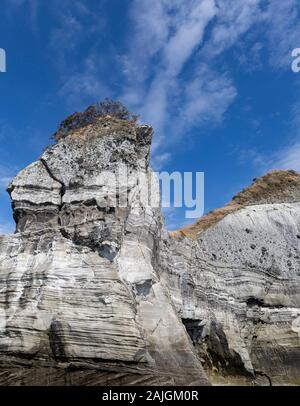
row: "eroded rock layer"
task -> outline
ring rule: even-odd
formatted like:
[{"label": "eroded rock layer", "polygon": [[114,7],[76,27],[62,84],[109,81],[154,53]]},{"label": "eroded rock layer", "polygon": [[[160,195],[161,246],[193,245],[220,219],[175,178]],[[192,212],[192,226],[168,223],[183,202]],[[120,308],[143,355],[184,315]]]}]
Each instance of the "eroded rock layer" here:
[{"label": "eroded rock layer", "polygon": [[[219,217],[222,209],[209,214],[206,218],[201,219],[191,228],[175,233],[175,239],[166,236],[162,243],[161,255],[166,283],[170,288],[177,309],[192,338],[211,380],[217,383],[247,383],[300,384],[300,195],[300,175],[293,172],[277,171],[267,175],[239,194],[227,207],[235,207],[233,211]],[[211,226],[205,227],[209,220]],[[237,199],[240,206],[236,208]]]},{"label": "eroded rock layer", "polygon": [[236,196],[228,205],[209,214],[186,229],[170,234],[164,228],[160,207],[158,182],[148,165],[152,133],[152,128],[109,117],[100,118],[93,124],[72,132],[47,149],[41,157],[18,174],[9,186],[17,232],[10,236],[0,236],[0,385],[206,385],[210,383],[233,384],[300,384],[300,175],[290,171],[273,172],[260,179]]},{"label": "eroded rock layer", "polygon": [[[72,133],[47,150],[38,161],[30,165],[18,174],[9,187],[17,230],[16,235],[0,237],[0,384],[94,385],[135,384],[192,384],[207,385],[207,379],[186,330],[176,312],[168,291],[160,282],[156,255],[162,227],[157,182],[148,165],[152,129],[111,118],[101,118],[97,123]],[[151,205],[143,198],[147,189],[151,189],[152,201],[157,203]]]}]

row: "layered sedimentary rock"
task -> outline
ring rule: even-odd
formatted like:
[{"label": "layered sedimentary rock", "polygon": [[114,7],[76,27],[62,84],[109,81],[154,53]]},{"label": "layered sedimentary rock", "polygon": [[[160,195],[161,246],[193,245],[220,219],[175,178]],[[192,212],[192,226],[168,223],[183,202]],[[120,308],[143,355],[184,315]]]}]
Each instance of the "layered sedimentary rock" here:
[{"label": "layered sedimentary rock", "polygon": [[213,382],[222,383],[300,384],[300,191],[300,175],[291,171],[275,171],[256,181],[248,188],[239,194],[226,206],[209,214],[192,226],[175,233],[175,239],[165,235],[161,252],[165,278],[169,286],[178,311],[182,318]]},{"label": "layered sedimentary rock", "polygon": [[190,227],[171,234],[165,230],[160,208],[158,182],[148,165],[152,133],[152,128],[105,116],[93,124],[70,132],[45,151],[41,158],[20,172],[9,186],[17,232],[10,236],[0,236],[0,385],[7,385],[126,385],[130,384],[159,385],[206,385],[210,383],[283,384],[299,384],[300,368],[300,174],[287,171],[272,172],[236,196],[228,205],[207,215]]},{"label": "layered sedimentary rock", "polygon": [[[41,158],[20,172],[9,186],[17,231],[15,235],[0,237],[0,384],[95,385],[136,384],[209,384],[188,335],[174,307],[168,291],[160,282],[156,255],[162,226],[159,204],[159,188],[148,163],[152,132],[150,127],[138,125],[109,117],[100,119],[94,124],[73,132],[45,151]],[[144,197],[148,188],[152,192],[148,202]]]}]

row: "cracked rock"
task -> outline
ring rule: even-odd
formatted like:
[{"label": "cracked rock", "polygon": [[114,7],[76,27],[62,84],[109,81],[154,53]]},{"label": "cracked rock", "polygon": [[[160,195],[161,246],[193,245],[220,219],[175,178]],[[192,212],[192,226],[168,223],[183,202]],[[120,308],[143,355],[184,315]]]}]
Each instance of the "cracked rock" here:
[{"label": "cracked rock", "polygon": [[[16,228],[16,234],[0,237],[0,385],[144,385],[275,384],[300,384],[300,275],[300,175],[290,171],[271,172],[240,193],[224,208],[213,211],[188,228],[170,234],[165,230],[159,203],[159,184],[149,165],[152,128],[106,116],[86,127],[73,131],[45,151],[40,159],[22,170],[11,183],[8,189],[11,197]],[[145,199],[149,187],[154,204]]]}]

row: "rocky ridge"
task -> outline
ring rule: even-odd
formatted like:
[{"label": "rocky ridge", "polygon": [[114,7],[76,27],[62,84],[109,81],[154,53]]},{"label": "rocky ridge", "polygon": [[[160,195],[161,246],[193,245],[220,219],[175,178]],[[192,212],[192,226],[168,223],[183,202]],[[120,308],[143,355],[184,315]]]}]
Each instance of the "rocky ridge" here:
[{"label": "rocky ridge", "polygon": [[[267,175],[236,196],[230,204],[201,219],[193,226],[173,234],[165,230],[159,204],[159,186],[149,164],[152,128],[105,116],[93,124],[71,132],[44,152],[40,159],[21,171],[9,186],[16,226],[15,235],[0,237],[0,385],[115,385],[176,385],[207,385],[211,383],[234,384],[300,384],[300,175],[290,171],[278,171]],[[145,198],[150,189],[151,205]]]},{"label": "rocky ridge", "polygon": [[[0,342],[0,384],[92,385],[137,384],[209,384],[183,325],[175,310],[168,291],[160,284],[156,254],[162,226],[159,204],[155,207],[145,206],[142,197],[145,188],[152,184],[153,198],[159,200],[158,185],[149,166],[149,154],[153,129],[146,126],[138,126],[111,117],[99,119],[95,124],[73,132],[45,151],[41,158],[19,173],[8,188],[12,199],[17,231],[15,235],[0,237],[0,307],[1,319]],[[129,177],[124,187],[122,182],[114,188],[114,176]]]},{"label": "rocky ridge", "polygon": [[191,334],[194,344],[203,360],[211,381],[218,383],[229,383],[299,384],[300,352],[300,201],[300,175],[293,171],[274,171],[254,181],[252,185],[234,197],[232,201],[222,209],[215,210],[202,218],[191,226],[165,237],[161,251],[163,253],[164,275],[169,286],[178,311]]}]

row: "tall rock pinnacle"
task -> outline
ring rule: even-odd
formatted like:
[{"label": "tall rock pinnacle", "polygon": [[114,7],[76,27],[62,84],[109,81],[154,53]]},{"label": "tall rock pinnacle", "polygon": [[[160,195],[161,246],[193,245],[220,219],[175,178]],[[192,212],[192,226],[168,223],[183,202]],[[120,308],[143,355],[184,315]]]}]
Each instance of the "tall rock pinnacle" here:
[{"label": "tall rock pinnacle", "polygon": [[290,171],[271,172],[240,193],[227,205],[200,219],[194,225],[172,234],[165,230],[161,212],[158,180],[148,165],[153,128],[105,115],[88,125],[69,131],[43,153],[40,159],[21,171],[8,186],[17,230],[14,235],[0,236],[0,385],[181,385],[238,384],[260,385],[279,384],[300,384],[300,175]]},{"label": "tall rock pinnacle", "polygon": [[[12,199],[17,232],[14,236],[0,237],[0,315],[1,319],[0,342],[0,384],[97,384],[209,384],[186,330],[174,308],[168,289],[161,283],[157,259],[157,252],[162,226],[159,204],[159,190],[157,182],[149,166],[149,156],[152,134],[151,127],[138,125],[111,117],[105,117],[86,127],[73,131],[45,151],[41,158],[20,172],[11,183],[8,189]],[[152,199],[158,203],[152,207],[143,200],[145,189],[151,189]]]}]

